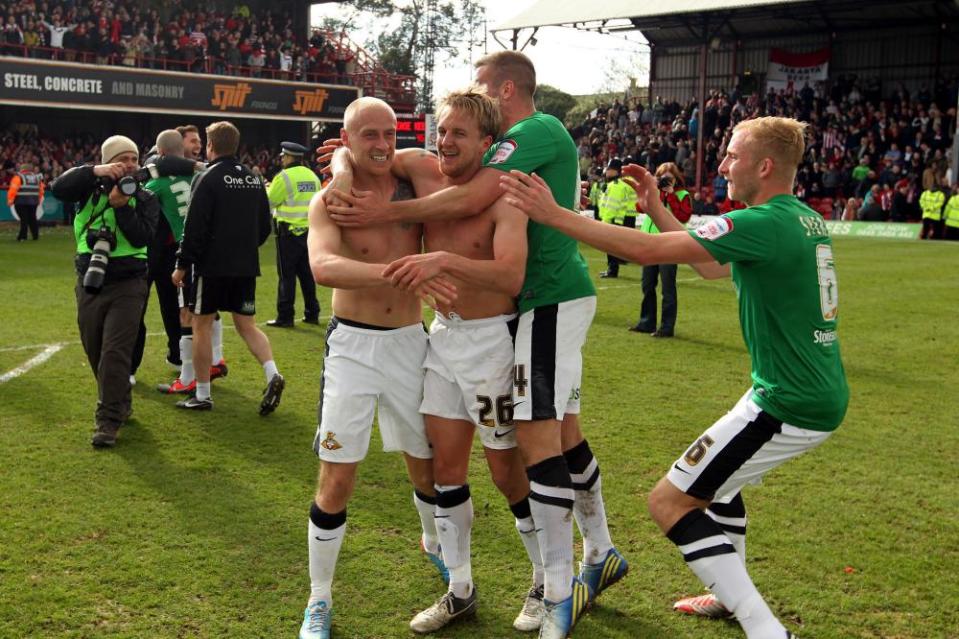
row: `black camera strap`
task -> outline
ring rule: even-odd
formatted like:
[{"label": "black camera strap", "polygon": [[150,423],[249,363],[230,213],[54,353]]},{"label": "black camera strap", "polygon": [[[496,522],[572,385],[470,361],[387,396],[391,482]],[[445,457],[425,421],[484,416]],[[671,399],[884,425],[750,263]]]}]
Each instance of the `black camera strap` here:
[{"label": "black camera strap", "polygon": [[[93,206],[93,212],[90,218],[87,222],[82,231],[84,235],[90,230],[95,222],[104,218],[106,209],[109,208],[109,199],[107,195],[100,192],[98,200]],[[103,202],[103,198],[107,198],[106,206],[100,206]]]}]

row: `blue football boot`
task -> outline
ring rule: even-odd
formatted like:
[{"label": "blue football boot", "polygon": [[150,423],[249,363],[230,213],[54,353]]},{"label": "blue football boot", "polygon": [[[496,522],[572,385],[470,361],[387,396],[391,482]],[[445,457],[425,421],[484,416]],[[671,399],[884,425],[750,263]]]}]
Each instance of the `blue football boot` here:
[{"label": "blue football boot", "polygon": [[545,612],[539,634],[539,639],[564,639],[569,636],[573,628],[586,609],[589,603],[593,597],[589,587],[577,577],[573,577],[572,592],[568,598],[558,602],[544,601]]},{"label": "blue football boot", "polygon": [[304,611],[304,619],[299,634],[299,639],[331,639],[332,610],[327,601],[319,600],[310,603]]},{"label": "blue football boot", "polygon": [[581,568],[579,578],[590,587],[591,594],[590,604],[603,591],[623,578],[628,573],[628,561],[614,548],[609,550],[603,561],[595,564],[587,564],[581,563]]}]

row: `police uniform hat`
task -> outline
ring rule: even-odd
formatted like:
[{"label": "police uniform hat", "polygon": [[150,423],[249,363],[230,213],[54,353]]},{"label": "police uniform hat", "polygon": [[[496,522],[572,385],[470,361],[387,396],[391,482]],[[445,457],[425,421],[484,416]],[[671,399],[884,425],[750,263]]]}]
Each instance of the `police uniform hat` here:
[{"label": "police uniform hat", "polygon": [[623,161],[619,158],[613,158],[609,160],[609,161],[606,167],[607,170],[612,169],[618,171],[622,171]]},{"label": "police uniform hat", "polygon": [[281,152],[288,155],[300,157],[307,153],[308,149],[303,145],[293,142],[285,141],[281,143]]}]

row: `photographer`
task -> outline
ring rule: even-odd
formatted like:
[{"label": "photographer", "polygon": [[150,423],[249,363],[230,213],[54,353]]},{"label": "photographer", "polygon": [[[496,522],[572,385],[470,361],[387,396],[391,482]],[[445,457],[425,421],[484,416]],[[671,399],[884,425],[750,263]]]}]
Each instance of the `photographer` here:
[{"label": "photographer", "polygon": [[132,412],[129,374],[133,349],[147,290],[147,245],[153,235],[159,213],[156,199],[131,177],[137,173],[139,156],[136,144],[127,137],[116,135],[105,140],[101,147],[101,165],[72,168],[51,184],[51,192],[62,201],[78,203],[80,209],[74,221],[77,252],[75,263],[78,276],[76,294],[81,341],[98,384],[98,401],[95,416],[96,429],[92,441],[94,447],[113,447],[118,429]]},{"label": "photographer", "polygon": [[[673,264],[645,265],[642,272],[642,287],[643,297],[639,322],[628,330],[635,332],[649,333],[654,337],[673,337],[678,305],[676,289],[677,265]],[[677,165],[671,162],[660,164],[656,171],[660,200],[668,211],[681,223],[685,224],[690,218],[692,211],[692,199],[685,187],[683,175]],[[657,300],[656,296],[657,276],[662,283],[662,313],[658,330],[656,326],[657,318]],[[640,228],[645,233],[655,234],[660,232],[647,213]]]}]

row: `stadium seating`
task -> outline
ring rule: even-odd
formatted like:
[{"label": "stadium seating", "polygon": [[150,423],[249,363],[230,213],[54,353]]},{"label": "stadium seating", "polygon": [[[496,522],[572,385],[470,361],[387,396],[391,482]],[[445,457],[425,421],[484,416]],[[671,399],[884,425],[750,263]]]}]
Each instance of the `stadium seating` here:
[{"label": "stadium seating", "polygon": [[[943,177],[955,119],[956,81],[930,88],[922,87],[913,96],[901,86],[889,87],[884,94],[874,88],[879,85],[870,78],[838,77],[829,83],[791,93],[745,94],[736,89],[710,91],[703,111],[693,99],[682,105],[675,101],[652,100],[648,105],[636,97],[602,104],[571,129],[589,174],[601,171],[610,157],[629,158],[652,169],[696,149],[695,129],[703,127],[704,168],[701,186],[686,184],[691,191],[699,191],[704,201],[714,195],[713,180],[735,125],[743,119],[772,114],[792,116],[809,123],[807,149],[797,179],[796,194],[827,219],[837,218],[851,196],[860,201],[871,184],[887,182],[905,190],[906,209],[892,212],[891,219],[919,219],[918,197],[934,179]],[[884,158],[891,155],[902,171],[894,176],[885,174]],[[863,160],[871,173],[854,180],[852,171]],[[680,169],[688,176],[693,175],[695,168],[688,160]]]},{"label": "stadium seating", "polygon": [[[414,78],[389,73],[373,57],[346,34],[314,29],[308,40],[296,36],[290,14],[278,10],[252,13],[243,3],[234,7],[231,12],[210,9],[209,3],[187,0],[170,5],[136,0],[129,2],[105,3],[88,0],[44,3],[47,14],[37,11],[34,3],[20,3],[1,0],[0,11],[9,24],[0,36],[0,54],[6,55],[193,73],[208,73],[280,80],[361,85],[368,95],[379,95],[405,105],[415,103]],[[9,17],[15,20],[10,29]]]}]

